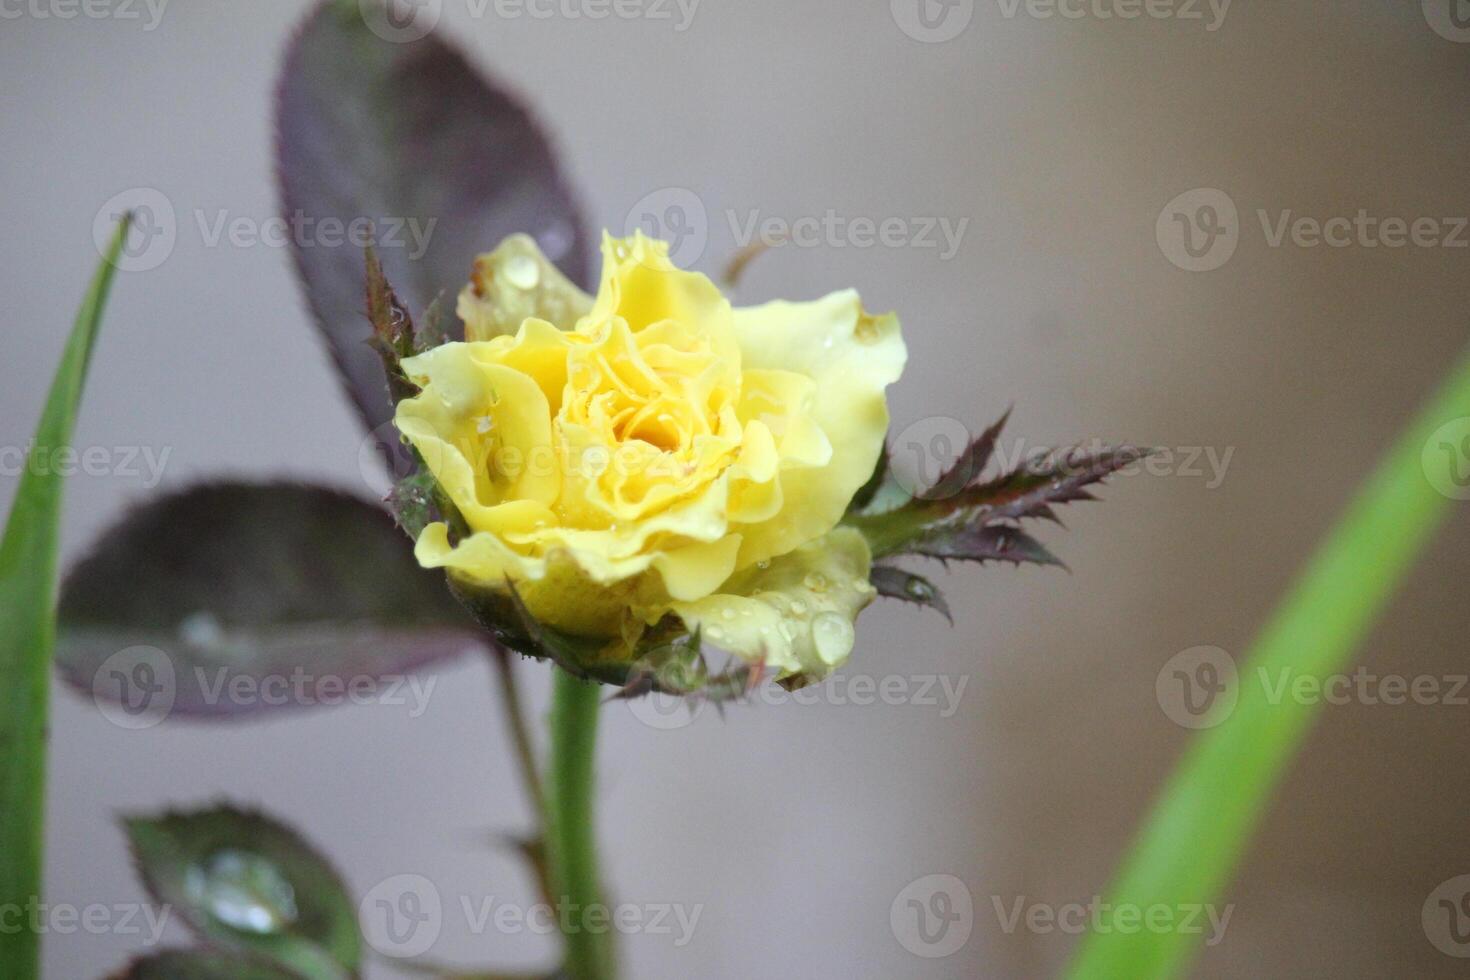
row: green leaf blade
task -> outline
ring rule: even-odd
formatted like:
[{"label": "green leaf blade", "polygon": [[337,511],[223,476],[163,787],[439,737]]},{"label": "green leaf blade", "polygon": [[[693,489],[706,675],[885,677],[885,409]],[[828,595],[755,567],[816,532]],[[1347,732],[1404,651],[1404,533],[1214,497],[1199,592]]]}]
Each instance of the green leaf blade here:
[{"label": "green leaf blade", "polygon": [[[22,907],[40,894],[45,798],[45,748],[51,655],[55,636],[55,592],[62,486],[60,475],[29,468],[22,474],[0,547],[0,760],[0,907]],[[95,339],[132,218],[124,216],[79,310],[37,428],[33,453],[70,445]],[[28,928],[0,943],[0,976],[28,980],[38,975],[39,936]]]},{"label": "green leaf blade", "polygon": [[[1322,679],[1349,669],[1352,655],[1446,515],[1452,500],[1434,487],[1449,484],[1455,474],[1432,472],[1433,465],[1449,470],[1453,462],[1423,451],[1441,425],[1470,416],[1470,360],[1469,356],[1383,459],[1266,625],[1241,664],[1242,679],[1286,670]],[[1114,906],[1215,904],[1224,893],[1275,789],[1320,710],[1322,704],[1289,698],[1271,700],[1263,684],[1242,682],[1234,712],[1194,741],[1161,793],[1106,899]],[[1110,977],[1167,978],[1183,974],[1199,937],[1176,932],[1125,934],[1115,931],[1087,935],[1067,975],[1076,980]]]},{"label": "green leaf blade", "polygon": [[173,909],[204,942],[243,956],[266,960],[309,980],[342,980],[357,973],[362,954],[356,907],[332,865],[292,829],[260,813],[220,805],[213,809],[125,819],[124,824],[136,865],[151,896],[161,905]]}]

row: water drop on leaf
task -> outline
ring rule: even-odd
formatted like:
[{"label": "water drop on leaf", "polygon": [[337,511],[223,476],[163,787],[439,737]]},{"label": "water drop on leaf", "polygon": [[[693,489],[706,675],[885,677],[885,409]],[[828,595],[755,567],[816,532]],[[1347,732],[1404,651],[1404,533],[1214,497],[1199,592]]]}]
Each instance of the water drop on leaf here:
[{"label": "water drop on leaf", "polygon": [[226,849],[213,854],[201,865],[192,866],[187,873],[186,887],[194,901],[225,925],[244,932],[266,934],[280,932],[296,921],[298,914],[293,887],[274,863],[258,855],[240,850]]}]

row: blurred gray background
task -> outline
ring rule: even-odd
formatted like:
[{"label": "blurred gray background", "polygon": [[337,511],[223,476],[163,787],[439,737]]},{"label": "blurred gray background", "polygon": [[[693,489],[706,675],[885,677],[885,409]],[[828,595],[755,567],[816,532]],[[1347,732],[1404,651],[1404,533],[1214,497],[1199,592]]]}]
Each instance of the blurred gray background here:
[{"label": "blurred gray background", "polygon": [[[691,940],[645,932],[623,941],[629,977],[1047,977],[1063,965],[1077,937],[1007,924],[1011,907],[1086,902],[1102,889],[1151,797],[1191,735],[1161,708],[1154,682],[1165,661],[1206,644],[1238,655],[1380,450],[1470,339],[1470,248],[1439,246],[1273,246],[1259,216],[1468,216],[1470,35],[1417,2],[1233,3],[1221,19],[1204,3],[1164,17],[1065,17],[999,0],[918,9],[917,4],[703,0],[689,19],[671,2],[631,19],[476,15],[467,0],[445,0],[442,26],[478,63],[530,97],[551,129],[595,223],[621,230],[647,195],[684,187],[705,211],[700,269],[719,270],[751,215],[967,223],[955,254],[918,243],[858,248],[846,233],[768,253],[750,269],[740,298],[807,297],[855,284],[873,309],[898,309],[913,356],[890,400],[897,429],[936,415],[984,425],[1014,403],[1013,431],[1028,447],[1102,436],[1183,450],[1161,474],[1126,478],[1043,534],[1073,570],[957,569],[945,579],[958,623],[888,603],[866,612],[850,674],[966,683],[955,711],[940,703],[751,705],[665,731],[618,705],[604,714],[600,827],[611,885],[623,903],[703,906]],[[0,391],[0,447],[25,446],[95,253],[93,221],[113,196],[141,186],[164,194],[178,214],[176,246],[161,266],[120,276],[95,360],[77,445],[167,451],[161,489],[215,476],[312,478],[370,495],[359,464],[360,434],[298,295],[285,250],[210,243],[200,222],[273,215],[270,106],[277,59],[306,1],[168,3],[161,15],[59,18],[65,3],[6,4],[0,34],[0,251],[7,337]],[[334,858],[358,896],[398,873],[428,877],[445,901],[436,959],[532,968],[554,953],[548,937],[473,928],[460,902],[530,903],[533,890],[516,858],[491,836],[529,828],[489,668],[472,659],[442,670],[421,716],[398,704],[345,707],[227,728],[173,724],[124,732],[69,689],[55,692],[47,886],[51,902],[117,905],[141,900],[114,815],[227,798],[257,803],[294,823]],[[1464,967],[1425,938],[1419,909],[1441,881],[1470,871],[1470,707],[1330,705],[1281,791],[1234,889],[1228,930],[1197,962],[1198,977],[1460,977]],[[1441,677],[1466,671],[1470,522],[1461,508],[1361,654],[1375,673]],[[936,873],[960,879],[973,904],[968,942],[942,959],[889,916],[910,883]],[[1198,187],[1223,191],[1238,209],[1236,252],[1212,271],[1186,272],[1166,204]],[[145,474],[71,479],[63,540],[69,557],[151,488]],[[144,939],[112,933],[47,936],[47,976],[83,980],[117,969]],[[544,669],[522,669],[538,720],[547,688]]]}]

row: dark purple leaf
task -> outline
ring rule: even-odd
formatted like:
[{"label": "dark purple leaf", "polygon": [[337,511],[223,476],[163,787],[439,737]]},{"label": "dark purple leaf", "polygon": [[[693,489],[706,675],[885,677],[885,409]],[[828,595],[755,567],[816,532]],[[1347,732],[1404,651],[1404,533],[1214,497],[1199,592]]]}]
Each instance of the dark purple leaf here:
[{"label": "dark purple leaf", "polygon": [[[1125,445],[1093,452],[1073,449],[1035,455],[1016,469],[984,480],[983,473],[992,456],[1010,412],[969,444],[955,464],[926,493],[895,506],[848,514],[844,521],[865,533],[876,559],[909,553],[945,560],[997,560],[1062,565],[1058,559],[1016,525],[1025,519],[1059,522],[1054,507],[1065,503],[1095,499],[1087,488],[1147,456],[1149,451]],[[882,484],[881,471],[872,482]]]},{"label": "dark purple leaf", "polygon": [[928,579],[895,566],[879,564],[872,567],[870,574],[870,582],[882,596],[901,600],[931,608],[942,614],[953,624],[953,617],[943,593]]},{"label": "dark purple leaf", "polygon": [[1007,423],[1012,412],[1008,409],[1000,419],[978,437],[971,441],[949,470],[945,472],[933,486],[920,495],[925,499],[942,500],[953,497],[980,477],[994,453],[999,436]]},{"label": "dark purple leaf", "polygon": [[382,264],[407,308],[421,311],[444,293],[452,297],[469,279],[474,258],[516,231],[532,234],[550,259],[579,284],[589,281],[590,257],[579,211],[559,172],[551,145],[531,115],[499,84],[489,83],[437,35],[396,43],[380,38],[364,21],[358,3],[323,2],[305,24],[289,50],[279,86],[277,153],[281,206],[286,219],[305,231],[292,251],[309,303],[363,421],[374,432],[393,414],[381,365],[367,343],[371,334],[363,299],[362,241],[322,232],[322,219],[334,219],[346,227],[371,219]]},{"label": "dark purple leaf", "polygon": [[1008,561],[1016,564],[1031,563],[1064,567],[1063,563],[1032,537],[1019,529],[1008,525],[978,525],[958,522],[952,526],[938,526],[912,543],[906,551],[911,554],[947,561],[954,560],[983,562],[988,561]]},{"label": "dark purple leaf", "polygon": [[126,516],[66,578],[59,609],[58,665],[68,681],[103,704],[156,721],[167,715],[237,717],[272,709],[344,702],[344,684],[368,693],[372,679],[392,677],[469,649],[485,640],[471,618],[451,596],[440,573],[422,569],[412,556],[412,546],[380,507],[328,489],[286,484],[213,484],[152,502]]}]

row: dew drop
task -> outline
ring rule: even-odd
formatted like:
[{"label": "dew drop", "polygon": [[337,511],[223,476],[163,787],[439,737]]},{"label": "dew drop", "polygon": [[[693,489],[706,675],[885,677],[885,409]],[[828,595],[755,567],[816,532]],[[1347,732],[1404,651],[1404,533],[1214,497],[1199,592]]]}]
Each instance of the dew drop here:
[{"label": "dew drop", "polygon": [[274,863],[258,854],[232,849],[215,852],[201,865],[190,866],[186,876],[185,887],[191,898],[219,921],[237,930],[258,934],[268,934],[282,931],[298,919],[298,911],[293,887]]},{"label": "dew drop", "polygon": [[825,575],[819,572],[810,572],[805,578],[804,581],[805,586],[812,591],[818,593],[825,593],[829,587],[829,582]]},{"label": "dew drop", "polygon": [[851,652],[855,639],[855,631],[851,621],[834,612],[826,612],[819,615],[812,624],[811,632],[813,644],[820,659],[830,666],[835,666],[843,661]]},{"label": "dew drop", "polygon": [[930,584],[920,579],[914,578],[909,581],[905,587],[905,591],[908,596],[919,601],[928,601],[934,598],[935,590]]},{"label": "dew drop", "polygon": [[536,288],[540,281],[540,269],[535,260],[528,256],[517,256],[510,259],[503,268],[504,278],[514,287],[521,290],[531,290]]},{"label": "dew drop", "polygon": [[726,608],[722,612],[722,618],[728,621],[733,620],[736,615],[733,609]]},{"label": "dew drop", "polygon": [[770,568],[772,562],[768,559],[757,561],[757,568],[760,570],[766,570]]},{"label": "dew drop", "polygon": [[792,613],[798,616],[804,616],[808,610],[807,604],[804,601],[796,600],[791,603],[791,609]]},{"label": "dew drop", "polygon": [[494,427],[493,419],[489,415],[480,417],[476,421],[476,431],[481,435],[485,435],[491,432]]},{"label": "dew drop", "polygon": [[177,628],[179,639],[189,645],[206,650],[218,647],[224,642],[224,630],[218,619],[210,611],[202,610],[193,613],[181,620]]}]

